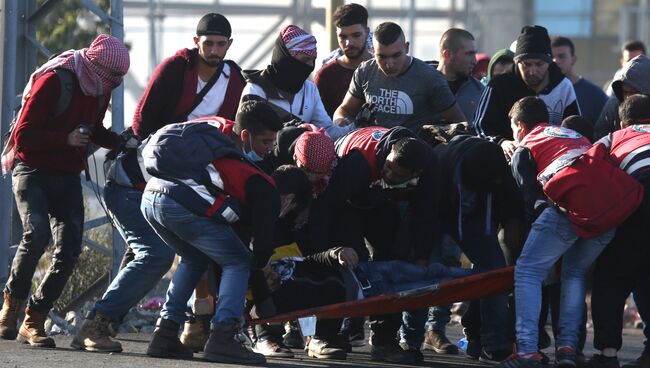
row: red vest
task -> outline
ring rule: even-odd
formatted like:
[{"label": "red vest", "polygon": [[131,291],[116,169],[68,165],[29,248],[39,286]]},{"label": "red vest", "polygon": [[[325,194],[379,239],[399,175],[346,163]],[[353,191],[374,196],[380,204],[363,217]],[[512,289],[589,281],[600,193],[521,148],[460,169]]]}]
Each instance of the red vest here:
[{"label": "red vest", "polygon": [[[223,193],[217,197],[214,202],[206,212],[206,216],[212,216],[219,211],[223,211],[223,206],[230,197],[235,198],[238,205],[233,207],[246,207],[247,205],[245,186],[249,178],[256,175],[260,176],[274,186],[275,184],[273,179],[259,169],[245,162],[235,159],[226,158],[213,161],[212,165],[214,166],[223,184]],[[238,217],[242,219],[242,213],[237,213]]]},{"label": "red vest", "polygon": [[233,132],[233,128],[235,124],[235,122],[219,116],[211,116],[207,117],[203,117],[194,119],[188,122],[206,122],[211,125],[217,128],[228,137],[232,137]]},{"label": "red vest", "polygon": [[359,151],[368,163],[370,168],[373,182],[380,179],[380,171],[377,164],[376,149],[380,139],[389,129],[387,128],[374,126],[359,129],[349,133],[340,139],[337,143],[337,155],[341,158],[353,150]]},{"label": "red vest", "polygon": [[533,129],[520,143],[520,145],[530,150],[537,165],[537,174],[542,173],[552,162],[573,150],[580,150],[583,152],[591,147],[589,140],[572,130],[547,124],[540,124]]},{"label": "red vest", "polygon": [[629,163],[635,160],[635,156],[650,149],[650,124],[638,124],[626,128],[613,133],[610,150],[610,155],[616,164],[622,169],[630,174],[642,168],[644,169],[650,166],[650,163],[646,163],[642,161],[636,162],[633,166],[627,167]]}]

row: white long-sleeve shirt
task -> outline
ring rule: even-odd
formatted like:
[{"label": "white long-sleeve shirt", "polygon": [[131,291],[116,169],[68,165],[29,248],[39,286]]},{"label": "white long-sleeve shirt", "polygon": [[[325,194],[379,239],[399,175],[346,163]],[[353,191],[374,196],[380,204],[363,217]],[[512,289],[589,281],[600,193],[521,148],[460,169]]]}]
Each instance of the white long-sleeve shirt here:
[{"label": "white long-sleeve shirt", "polygon": [[322,102],[318,89],[312,81],[306,80],[303,84],[302,88],[295,95],[292,103],[287,99],[268,99],[263,89],[259,85],[248,82],[244,88],[242,95],[242,100],[247,95],[254,95],[264,99],[270,103],[296,116],[305,122],[310,123],[320,128],[324,128],[328,135],[335,140],[352,130],[355,126],[351,125],[343,127],[334,125],[331,119],[327,113]]}]

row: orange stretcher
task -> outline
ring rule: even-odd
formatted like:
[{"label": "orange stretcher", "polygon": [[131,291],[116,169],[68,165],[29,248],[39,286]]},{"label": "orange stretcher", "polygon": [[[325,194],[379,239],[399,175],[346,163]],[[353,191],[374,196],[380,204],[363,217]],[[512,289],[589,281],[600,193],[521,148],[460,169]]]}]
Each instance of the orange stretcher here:
[{"label": "orange stretcher", "polygon": [[315,316],[320,319],[331,319],[347,317],[359,317],[392,313],[421,309],[431,306],[448,304],[461,301],[478,299],[498,294],[508,293],[513,289],[514,281],[514,267],[507,267],[492,271],[454,279],[429,286],[411,290],[329,305],[276,315],[270,318],[249,320],[250,324],[274,323],[294,320],[299,318]]}]

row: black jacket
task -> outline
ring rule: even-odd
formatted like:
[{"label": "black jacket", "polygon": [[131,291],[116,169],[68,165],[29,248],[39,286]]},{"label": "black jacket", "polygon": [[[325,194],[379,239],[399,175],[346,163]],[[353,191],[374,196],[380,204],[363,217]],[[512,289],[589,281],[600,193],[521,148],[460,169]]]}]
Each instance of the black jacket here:
[{"label": "black jacket", "polygon": [[[403,190],[384,189],[373,185],[371,170],[367,161],[359,151],[353,150],[339,160],[328,186],[324,193],[313,202],[309,220],[310,238],[315,249],[323,250],[341,244],[331,244],[333,236],[338,230],[334,225],[347,206],[369,210],[380,207],[392,205],[406,197],[413,215],[413,240],[412,244],[416,258],[428,259],[434,241],[438,236],[437,232],[438,226],[437,215],[439,186],[438,163],[436,156],[431,151],[429,162],[420,177],[417,185]],[[414,133],[404,127],[394,127],[382,136],[376,150],[377,164],[380,171],[393,145],[399,140],[406,137],[415,137]],[[363,219],[355,218],[349,221],[360,221],[352,226],[363,227]],[[354,248],[363,260],[363,249]],[[351,243],[345,245],[355,247]]]},{"label": "black jacket", "polygon": [[549,68],[549,85],[538,94],[527,86],[523,80],[515,64],[511,72],[493,77],[483,92],[472,125],[479,136],[489,138],[498,143],[504,140],[512,140],[513,137],[508,116],[509,111],[516,101],[526,96],[537,96],[544,100],[549,111],[550,123],[559,126],[563,119],[571,115],[580,115],[578,104],[572,84],[562,73],[555,63],[550,63]]},{"label": "black jacket", "polygon": [[[441,164],[440,175],[442,179],[441,190],[437,193],[440,197],[439,207],[440,211],[440,219],[445,233],[451,235],[455,240],[459,240],[458,228],[459,194],[458,184],[462,185],[462,178],[458,177],[459,184],[455,179],[457,167],[461,164],[466,152],[475,145],[488,144],[495,144],[470,135],[461,135],[453,138],[449,143],[436,146],[434,151],[438,156]],[[508,218],[520,218],[524,215],[523,200],[504,160],[503,173],[503,182],[492,191],[492,221],[494,227],[504,223]],[[480,218],[486,218],[487,192],[477,193],[476,205],[469,214],[464,212],[463,216],[472,216]],[[465,205],[463,211],[469,211]]]}]

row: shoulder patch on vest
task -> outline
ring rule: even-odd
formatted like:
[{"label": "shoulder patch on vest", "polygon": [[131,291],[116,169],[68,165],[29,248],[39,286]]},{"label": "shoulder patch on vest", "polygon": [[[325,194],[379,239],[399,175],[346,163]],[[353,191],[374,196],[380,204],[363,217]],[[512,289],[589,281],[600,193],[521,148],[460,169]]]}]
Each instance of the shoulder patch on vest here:
[{"label": "shoulder patch on vest", "polygon": [[371,133],[371,138],[378,141],[379,140],[381,139],[386,132],[386,130],[376,130]]},{"label": "shoulder patch on vest", "polygon": [[544,129],[544,133],[546,136],[560,138],[577,139],[582,138],[582,135],[578,133],[573,130],[561,127],[553,126],[549,126]]},{"label": "shoulder patch on vest", "polygon": [[637,132],[644,133],[650,133],[650,124],[636,124],[635,126],[634,124],[632,129]]}]

